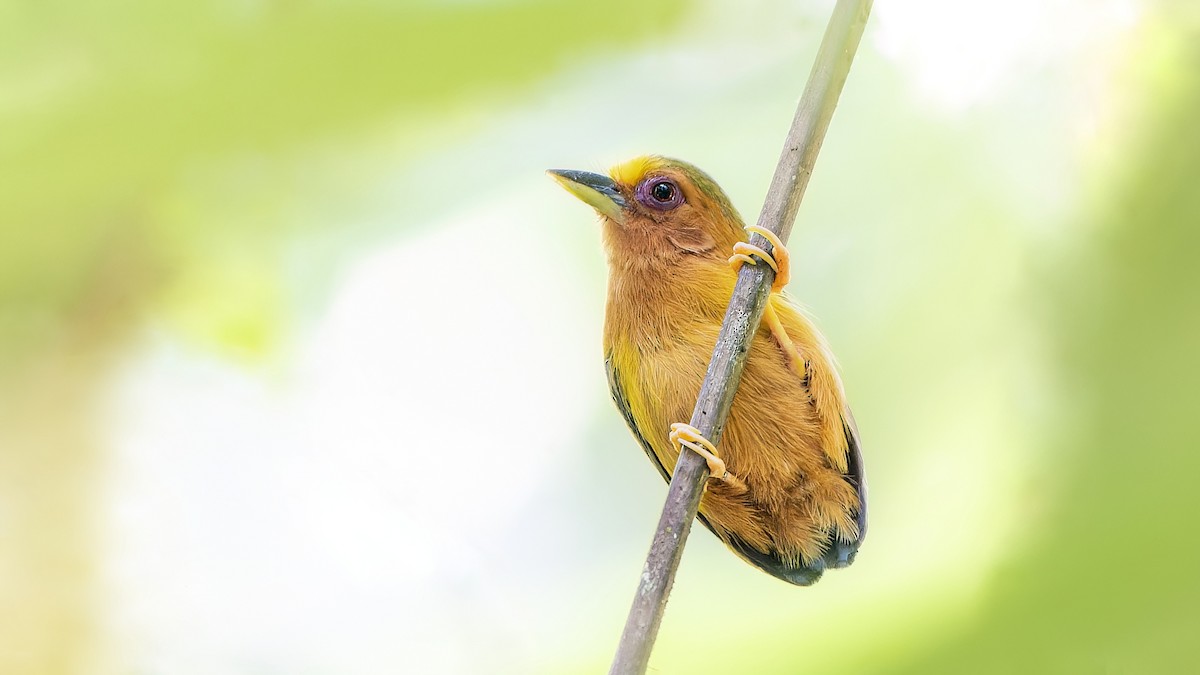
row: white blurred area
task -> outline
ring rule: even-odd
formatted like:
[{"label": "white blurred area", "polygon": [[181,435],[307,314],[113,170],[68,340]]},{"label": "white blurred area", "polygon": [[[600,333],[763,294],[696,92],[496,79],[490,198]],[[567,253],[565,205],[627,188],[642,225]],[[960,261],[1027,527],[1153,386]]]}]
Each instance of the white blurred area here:
[{"label": "white blurred area", "polygon": [[951,0],[881,0],[874,5],[875,46],[881,53],[903,65],[914,88],[931,103],[953,113],[1021,91],[1030,79],[1042,76],[1047,69],[1069,65],[1083,67],[1077,72],[1085,78],[1105,75],[1111,64],[1097,64],[1102,70],[1074,63],[1077,59],[1092,60],[1122,55],[1120,50],[1112,50],[1113,43],[1122,41],[1140,18],[1143,9],[1139,0],[1016,0],[1002,3],[958,2]]},{"label": "white blurred area", "polygon": [[120,377],[116,461],[111,481],[117,621],[133,643],[156,645],[146,666],[157,673],[221,672],[259,662],[281,672],[392,672],[399,663],[409,672],[479,672],[500,653],[507,663],[529,647],[521,599],[512,597],[511,568],[527,563],[504,546],[531,494],[575,448],[577,430],[585,426],[604,385],[601,369],[583,356],[597,353],[599,316],[576,300],[581,280],[560,263],[551,239],[526,226],[520,209],[529,199],[509,196],[434,223],[426,232],[367,254],[349,269],[325,312],[279,372],[249,370],[190,351],[163,334],[152,336],[140,357]]},{"label": "white blurred area", "polygon": [[[615,640],[664,491],[608,402],[599,346],[603,304],[602,260],[593,216],[540,175],[551,166],[594,170],[646,150],[678,155],[709,169],[752,220],[830,3],[769,22],[747,20],[754,10],[713,3],[675,42],[579,65],[501,112],[486,109],[483,129],[411,166],[398,150],[396,171],[382,175],[375,221],[396,221],[396,232],[356,251],[276,364],[259,367],[222,359],[155,326],[112,379],[111,462],[104,511],[108,601],[101,603],[125,672],[414,673],[553,672],[606,655]],[[918,118],[932,100],[940,115],[975,107],[998,112],[1030,95],[1055,96],[1055,82],[1032,77],[1048,64],[1084,60],[1099,41],[1131,29],[1135,2],[1005,4],[883,1],[874,17],[817,174],[796,235],[804,247],[793,291],[818,314],[859,390],[874,390],[857,415],[869,438],[867,467],[885,467],[891,483],[872,478],[873,528],[859,563],[810,590],[789,589],[742,564],[699,529],[689,548],[660,646],[686,662],[702,628],[715,577],[726,592],[723,610],[790,622],[821,614],[828,659],[853,647],[862,612],[872,608],[881,623],[920,601],[930,624],[959,621],[1017,525],[1005,505],[1023,484],[1031,438],[1004,428],[1019,403],[1009,398],[1040,355],[1028,318],[966,309],[979,326],[928,347],[942,360],[897,362],[889,351],[895,317],[920,306],[919,271],[904,268],[902,246],[925,245],[888,231],[887,189],[839,223],[838,193],[855,176],[880,184],[890,179],[877,148],[855,146],[852,139],[881,117],[872,105],[899,105],[897,125]],[[998,271],[965,297],[1010,311],[1020,300],[1021,241],[1001,241],[988,258]],[[908,367],[934,369],[931,388],[907,399],[921,421],[899,420],[888,405]],[[952,348],[1002,326],[1013,331],[984,354],[962,356]],[[1038,202],[1037,186],[999,176],[994,195]],[[554,548],[586,541],[590,526],[621,547],[554,553]],[[729,628],[730,652],[743,639],[790,640],[750,625]],[[624,521],[601,501],[574,500],[576,492],[605,491]],[[932,313],[929,330],[958,326],[962,316]],[[893,91],[867,89],[894,71],[904,79]],[[771,83],[782,73],[796,73],[792,90],[778,94]],[[984,183],[995,176],[986,156],[973,170]],[[1102,97],[1070,110],[1081,117],[1106,104]],[[947,196],[948,210],[972,208],[964,196]],[[630,99],[649,101],[645,115],[630,115]],[[882,260],[845,275],[848,260]],[[891,370],[873,373],[856,363],[888,363]],[[1069,155],[1079,149],[1067,138],[1054,150]],[[875,163],[863,178],[848,162]],[[1073,190],[1079,175],[1053,176]],[[947,236],[935,218],[927,236]]]}]

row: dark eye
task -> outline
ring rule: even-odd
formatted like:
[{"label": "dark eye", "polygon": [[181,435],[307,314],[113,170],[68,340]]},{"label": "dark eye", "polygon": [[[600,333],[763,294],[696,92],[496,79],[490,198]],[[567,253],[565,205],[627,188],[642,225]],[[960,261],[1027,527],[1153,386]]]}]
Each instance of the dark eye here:
[{"label": "dark eye", "polygon": [[671,179],[662,177],[654,177],[644,181],[637,186],[636,193],[639,202],[648,207],[657,210],[664,211],[672,209],[680,205],[684,201],[682,192],[679,188]]}]

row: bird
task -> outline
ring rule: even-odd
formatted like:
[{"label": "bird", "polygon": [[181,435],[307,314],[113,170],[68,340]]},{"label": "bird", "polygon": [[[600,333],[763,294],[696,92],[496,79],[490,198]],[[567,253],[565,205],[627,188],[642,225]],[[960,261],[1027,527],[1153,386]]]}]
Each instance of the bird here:
[{"label": "bird", "polygon": [[[746,226],[726,194],[712,178],[691,163],[650,154],[618,164],[607,175],[566,169],[547,170],[548,175],[599,214],[609,271],[603,338],[604,359],[611,396],[638,443],[668,483],[684,446],[705,458],[709,470],[697,518],[739,557],[775,577],[802,587],[815,583],[827,568],[844,568],[853,562],[866,534],[866,484],[858,430],[830,347],[806,313],[783,290],[790,277],[790,255],[776,235],[756,225]],[[759,328],[751,340],[747,360],[718,449],[684,420],[690,419],[741,265],[761,263],[778,271]],[[748,234],[762,234],[772,250],[750,244]]]}]

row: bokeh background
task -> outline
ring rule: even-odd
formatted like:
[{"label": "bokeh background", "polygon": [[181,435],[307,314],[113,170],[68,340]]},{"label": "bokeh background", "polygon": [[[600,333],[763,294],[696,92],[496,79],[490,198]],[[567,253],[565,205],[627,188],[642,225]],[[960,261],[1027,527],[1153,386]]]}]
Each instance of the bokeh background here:
[{"label": "bokeh background", "polygon": [[[754,218],[832,4],[828,2],[458,0],[454,2],[263,0],[64,2],[0,2],[0,673],[592,673],[606,670],[666,490],[608,400],[599,346],[606,272],[594,216],[541,174],[549,166],[597,170],[646,151],[678,156],[706,168]],[[1200,8],[1171,0],[878,0],[798,220],[792,292],[815,314],[839,356],[865,443],[871,486],[872,529],[857,563],[809,589],[792,588],[744,565],[701,529],[690,542],[651,666],[655,673],[1183,673],[1200,669],[1200,489]]]}]

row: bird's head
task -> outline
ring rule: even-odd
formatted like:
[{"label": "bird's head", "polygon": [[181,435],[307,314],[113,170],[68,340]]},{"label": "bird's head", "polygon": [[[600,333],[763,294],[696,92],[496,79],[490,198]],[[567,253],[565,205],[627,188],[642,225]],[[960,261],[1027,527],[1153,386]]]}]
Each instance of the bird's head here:
[{"label": "bird's head", "polygon": [[608,176],[574,170],[549,170],[549,174],[571,193],[595,209],[604,221],[606,238],[612,255],[628,253],[643,257],[652,254],[663,256],[682,253],[702,255],[712,252],[714,258],[723,260],[731,246],[743,236],[742,220],[721,188],[703,171],[683,161],[655,156],[642,156],[613,167]]}]

